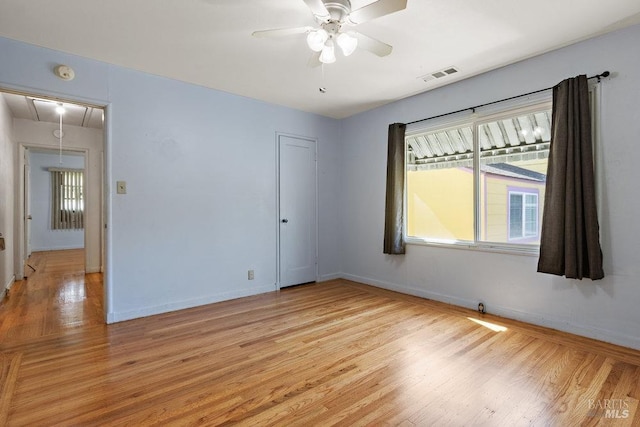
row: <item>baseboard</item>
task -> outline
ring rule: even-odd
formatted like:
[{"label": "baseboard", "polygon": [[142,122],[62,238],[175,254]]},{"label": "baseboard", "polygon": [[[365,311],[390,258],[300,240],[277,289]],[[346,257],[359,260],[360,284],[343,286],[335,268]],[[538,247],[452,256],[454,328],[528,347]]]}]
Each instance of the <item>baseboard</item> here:
[{"label": "baseboard", "polygon": [[61,246],[42,248],[31,248],[31,252],[55,251],[60,250],[85,249],[84,248],[84,246],[79,246],[73,245],[75,246]]},{"label": "baseboard", "polygon": [[326,274],[318,276],[317,281],[318,282],[322,282],[339,279],[344,277],[344,274],[340,273],[334,273],[330,274]]},{"label": "baseboard", "polygon": [[[164,313],[215,303],[243,297],[269,292],[276,290],[276,284],[263,286],[237,291],[220,293],[203,298],[192,299],[178,302],[148,307],[140,309],[121,312],[115,312],[107,313],[107,323],[110,324]],[[344,275],[340,273],[324,275],[318,277],[318,282],[322,282],[342,278]],[[97,272],[87,268],[86,273]]]},{"label": "baseboard", "polygon": [[12,275],[7,284],[5,285],[4,290],[7,291],[10,289],[15,282],[15,275]]},{"label": "baseboard", "polygon": [[101,267],[91,266],[85,268],[85,273],[98,273],[102,272],[102,271]]},{"label": "baseboard", "polygon": [[173,303],[158,305],[135,310],[107,313],[107,323],[109,324],[170,312],[196,307],[243,297],[251,296],[263,293],[272,292],[276,290],[276,284],[271,284],[237,291],[221,293],[200,298],[196,298]]},{"label": "baseboard", "polygon": [[15,275],[12,275],[10,279],[5,285],[2,289],[0,293],[0,301],[2,301],[15,282]]},{"label": "baseboard", "polygon": [[[561,331],[633,349],[640,350],[640,338],[605,329],[578,324],[556,317],[542,316],[506,307],[491,305],[489,313],[502,317]],[[349,274],[343,274],[342,278],[393,291],[442,302],[473,310],[477,309],[477,301],[433,292],[422,289],[402,286],[392,283]]]}]

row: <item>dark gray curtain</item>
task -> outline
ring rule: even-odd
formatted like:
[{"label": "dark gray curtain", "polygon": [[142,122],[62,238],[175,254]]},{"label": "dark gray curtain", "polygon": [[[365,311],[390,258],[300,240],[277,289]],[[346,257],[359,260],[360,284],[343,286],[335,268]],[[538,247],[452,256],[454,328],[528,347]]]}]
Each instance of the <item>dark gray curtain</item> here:
[{"label": "dark gray curtain", "polygon": [[538,268],[538,272],[547,273],[578,279],[587,278],[594,280],[603,278],[602,255],[599,239],[599,228],[596,207],[588,84],[586,76],[582,75],[561,82],[553,88],[552,137],[549,156]]},{"label": "dark gray curtain", "polygon": [[384,240],[384,254],[405,254],[405,243],[403,237],[404,207],[404,179],[405,157],[404,149],[405,147],[405,136],[406,124],[397,123],[389,125],[388,140],[387,174],[386,191],[385,221]]}]

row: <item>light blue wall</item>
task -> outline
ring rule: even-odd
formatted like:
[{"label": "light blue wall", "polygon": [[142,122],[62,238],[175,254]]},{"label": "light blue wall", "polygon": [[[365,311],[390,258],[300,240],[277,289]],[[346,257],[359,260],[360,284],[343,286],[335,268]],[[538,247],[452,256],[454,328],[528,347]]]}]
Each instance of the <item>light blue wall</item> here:
[{"label": "light blue wall", "polygon": [[[483,300],[490,312],[640,349],[640,310],[636,309],[640,296],[640,266],[637,247],[640,234],[640,199],[636,197],[640,174],[636,156],[640,131],[640,57],[640,25],[565,48],[343,120],[343,189],[341,196],[343,271],[346,277],[359,281],[472,308]],[[601,82],[600,113],[600,141],[596,151],[601,213],[600,224],[606,277],[603,281],[573,280],[537,273],[537,258],[533,257],[415,245],[409,245],[406,256],[386,256],[382,254],[384,218],[387,125],[396,122],[408,122],[552,86],[566,78],[581,74],[593,75],[609,69],[614,74]]]},{"label": "light blue wall", "polygon": [[[337,202],[339,168],[340,124],[335,120],[54,51],[0,38],[0,87],[16,89],[108,104],[106,139],[108,195],[107,259],[108,321],[115,321],[247,295],[274,290],[276,281],[276,131],[318,139],[319,256],[318,269],[320,278],[333,277],[340,271]],[[73,66],[77,77],[69,83],[56,78],[51,69],[61,63]],[[115,180],[127,180],[128,195],[115,195]],[[255,270],[255,280],[247,281],[247,269]]]},{"label": "light blue wall", "polygon": [[[340,271],[333,251],[338,246],[336,198],[330,197],[338,192],[337,165],[329,161],[339,147],[339,125],[337,121],[183,83],[114,67],[110,73],[112,112],[112,181],[127,180],[128,195],[113,195],[113,249],[112,260],[115,291],[123,284],[124,295],[114,297],[120,310],[130,313],[149,305],[156,307],[177,302],[186,306],[213,300],[273,290],[276,282],[276,131],[318,138],[320,257],[319,264],[320,276]],[[247,281],[247,269],[255,270],[255,281]],[[145,262],[134,261],[142,255]],[[158,292],[157,284],[166,284]]]},{"label": "light blue wall", "polygon": [[71,249],[84,247],[84,230],[51,230],[51,181],[49,168],[84,169],[84,156],[63,154],[61,165],[59,155],[55,153],[37,152],[30,152],[30,203],[32,219],[31,224],[31,248],[33,252],[38,251]]}]

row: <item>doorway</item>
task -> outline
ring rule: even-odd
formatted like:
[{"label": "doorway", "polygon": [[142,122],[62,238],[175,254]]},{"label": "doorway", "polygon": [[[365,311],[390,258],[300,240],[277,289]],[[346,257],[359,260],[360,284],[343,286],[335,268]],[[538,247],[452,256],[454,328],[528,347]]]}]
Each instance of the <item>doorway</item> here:
[{"label": "doorway", "polygon": [[[104,208],[105,204],[103,191],[105,167],[103,154],[105,142],[104,107],[32,94],[0,90],[0,96],[8,108],[12,126],[12,144],[17,146],[15,161],[15,189],[12,193],[15,212],[13,237],[7,248],[15,253],[13,270],[17,281],[29,274],[26,261],[33,250],[61,250],[84,247],[84,269],[86,273],[99,273],[105,270]],[[82,215],[83,227],[72,233],[58,231],[51,233],[52,210],[51,201],[39,199],[39,203],[45,205],[46,212],[34,205],[33,173],[50,174],[53,169],[69,169],[82,170],[80,179],[83,185]],[[50,238],[66,233],[65,239],[42,246],[42,242],[33,248],[34,209],[38,209],[37,220],[47,224]],[[34,171],[33,156],[58,158],[46,167],[39,163]],[[44,197],[49,198],[49,193]]]},{"label": "doorway", "polygon": [[315,282],[317,278],[317,178],[316,155],[316,140],[307,138],[283,134],[278,134],[278,210],[279,214],[278,231],[279,250],[278,265],[279,287],[287,287],[304,283]]},{"label": "doorway", "polygon": [[[85,249],[86,236],[84,222],[85,201],[87,189],[85,183],[86,151],[78,151],[68,150],[60,151],[49,149],[24,147],[24,193],[25,259],[29,258],[32,252],[54,251],[74,249]],[[27,278],[32,268],[27,262],[24,274]]]}]

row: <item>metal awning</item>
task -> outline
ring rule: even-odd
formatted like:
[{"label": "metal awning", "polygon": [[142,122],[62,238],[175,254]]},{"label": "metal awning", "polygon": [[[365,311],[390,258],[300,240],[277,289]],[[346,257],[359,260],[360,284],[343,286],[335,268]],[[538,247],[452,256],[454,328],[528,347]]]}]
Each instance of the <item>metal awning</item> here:
[{"label": "metal awning", "polygon": [[[489,163],[508,162],[548,157],[551,134],[551,110],[498,120],[478,125],[481,164]],[[473,156],[473,136],[471,124],[452,128],[415,134],[406,137],[408,154],[408,170],[427,169],[449,167],[471,167]]]}]

